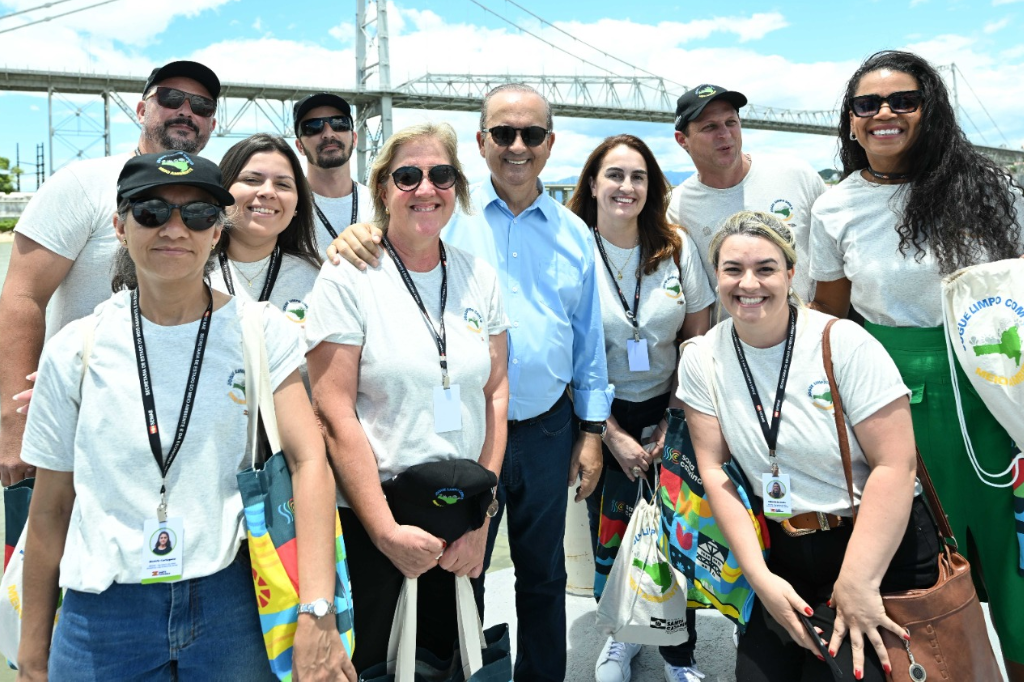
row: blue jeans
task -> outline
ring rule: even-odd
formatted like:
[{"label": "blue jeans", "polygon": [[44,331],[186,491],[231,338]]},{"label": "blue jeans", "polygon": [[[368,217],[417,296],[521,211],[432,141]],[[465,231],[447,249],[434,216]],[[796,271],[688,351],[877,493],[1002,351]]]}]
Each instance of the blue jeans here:
[{"label": "blue jeans", "polygon": [[161,680],[277,680],[270,669],[259,620],[248,553],[244,548],[228,567],[210,576],[172,583],[140,584],[114,584],[100,594],[66,591],[49,658],[49,679],[54,680],[98,681]]},{"label": "blue jeans", "polygon": [[[640,402],[630,402],[618,399],[613,400],[611,411],[619,426],[639,441],[644,428],[658,423],[664,415],[670,396],[665,394]],[[592,549],[596,557],[601,513],[600,507],[606,474],[609,470],[621,470],[621,466],[606,445],[602,443],[603,467],[601,476],[593,494],[586,499],[591,537]],[[659,647],[659,651],[666,662],[674,666],[695,666],[694,652],[697,640],[694,609],[686,609],[686,620],[687,640],[679,645]],[[649,480],[653,482],[653,467],[648,473]]]},{"label": "blue jeans", "polygon": [[[573,442],[572,409],[569,400],[563,396],[550,411],[538,419],[509,422],[508,441],[497,492],[499,511],[490,524],[484,570],[488,567],[502,514],[508,511],[508,539],[516,576],[515,593],[518,628],[514,679],[518,682],[564,681],[566,666],[566,625],[565,602],[566,576],[563,543],[564,536],[568,470]],[[484,579],[475,582],[478,607],[483,615]]]}]

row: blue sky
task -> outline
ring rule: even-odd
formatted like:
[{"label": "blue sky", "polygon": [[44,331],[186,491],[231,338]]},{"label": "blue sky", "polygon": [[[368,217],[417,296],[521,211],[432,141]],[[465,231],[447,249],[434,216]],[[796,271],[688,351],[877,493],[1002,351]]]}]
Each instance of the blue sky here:
[{"label": "blue sky", "polygon": [[[846,78],[866,55],[883,48],[912,49],[938,64],[957,63],[964,128],[972,140],[1020,148],[1024,140],[1024,118],[1017,113],[1024,98],[1024,47],[1019,39],[1024,21],[1024,0],[936,0],[716,3],[504,0],[478,0],[494,12],[586,60],[627,76],[633,72],[531,16],[530,12],[633,65],[688,86],[710,81],[743,91],[755,104],[796,109],[833,109]],[[144,75],[155,65],[177,58],[195,58],[213,67],[224,81],[305,85],[312,89],[353,86],[355,0],[285,3],[262,0],[179,0],[173,3],[121,0],[53,21],[0,34],[6,67]],[[392,83],[397,84],[426,73],[598,74],[602,71],[543,44],[469,0],[433,2],[411,0],[390,4]],[[667,169],[683,171],[693,168],[665,125],[557,118],[556,146],[543,178],[553,180],[574,175],[589,152],[605,135],[628,131],[644,137]],[[12,158],[19,142],[23,158],[34,155],[35,143],[48,141],[45,96],[0,92],[0,155]],[[796,154],[819,169],[834,165],[834,138],[748,130],[743,139],[747,152]],[[460,155],[470,175],[478,180],[487,173],[472,141],[476,118],[470,114],[397,110],[396,126],[428,119],[451,121],[460,135]],[[1,15],[43,4],[43,0],[0,0],[0,31],[96,2],[75,0],[8,19]],[[85,107],[79,120],[93,122],[102,114],[98,98],[72,98],[72,105],[55,108],[55,120],[74,119],[74,106]],[[139,131],[126,117],[116,111],[112,127],[115,152],[133,148]],[[206,153],[216,159],[236,140],[214,138]],[[58,142],[53,151],[57,166],[71,157],[75,147]],[[125,93],[126,102],[134,106],[138,93]],[[87,153],[102,154],[101,143]]]}]

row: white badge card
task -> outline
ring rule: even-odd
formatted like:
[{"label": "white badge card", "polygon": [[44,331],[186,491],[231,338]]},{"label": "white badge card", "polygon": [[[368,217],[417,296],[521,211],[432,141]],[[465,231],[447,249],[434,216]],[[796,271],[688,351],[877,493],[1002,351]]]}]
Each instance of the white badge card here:
[{"label": "white badge card", "polygon": [[646,339],[641,339],[638,341],[630,338],[627,342],[627,352],[629,369],[631,372],[648,371],[650,370],[648,351],[648,344]]},{"label": "white badge card", "polygon": [[790,477],[785,474],[774,475],[765,472],[762,476],[762,487],[763,509],[765,516],[783,518],[787,518],[793,515],[791,496]]},{"label": "white badge card", "polygon": [[434,414],[434,427],[436,433],[441,433],[462,430],[462,417],[460,385],[454,383],[447,389],[436,385],[433,392]]},{"label": "white badge card", "polygon": [[156,519],[147,519],[144,524],[143,532],[142,561],[140,577],[142,584],[180,580],[183,573],[183,556],[184,542],[183,519],[179,517],[171,517],[162,522]]}]

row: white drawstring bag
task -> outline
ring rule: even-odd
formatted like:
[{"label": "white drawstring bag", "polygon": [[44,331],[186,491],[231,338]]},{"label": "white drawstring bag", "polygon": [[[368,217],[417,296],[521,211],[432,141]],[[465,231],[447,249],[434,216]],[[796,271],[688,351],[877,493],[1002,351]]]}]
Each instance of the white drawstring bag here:
[{"label": "white drawstring bag", "polygon": [[961,429],[971,461],[980,479],[992,487],[1010,487],[1020,476],[1018,469],[1024,461],[1024,455],[1017,455],[1004,471],[988,472],[980,466],[969,438],[960,399],[960,389],[954,364],[958,363],[993,416],[1020,447],[1024,447],[1024,351],[1021,344],[1024,339],[1024,259],[1009,259],[964,268],[944,278],[942,283],[943,311],[947,346]]},{"label": "white drawstring bag", "polygon": [[686,578],[669,561],[659,547],[661,531],[661,513],[658,505],[647,502],[643,494],[643,487],[648,485],[645,478],[640,478],[637,501],[608,578],[597,609],[597,628],[603,634],[621,642],[668,646],[682,644],[688,637],[685,625],[687,601]]}]

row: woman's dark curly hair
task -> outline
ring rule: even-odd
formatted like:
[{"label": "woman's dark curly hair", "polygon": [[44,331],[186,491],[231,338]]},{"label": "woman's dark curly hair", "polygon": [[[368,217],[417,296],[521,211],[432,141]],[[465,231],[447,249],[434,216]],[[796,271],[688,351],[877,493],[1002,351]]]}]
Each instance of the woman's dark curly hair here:
[{"label": "woman's dark curly hair", "polygon": [[897,230],[900,236],[900,252],[905,256],[913,245],[918,262],[924,257],[926,245],[933,252],[943,275],[973,264],[1018,256],[1020,233],[1014,199],[1021,188],[1007,171],[974,149],[959,126],[944,83],[936,70],[924,59],[914,54],[900,51],[881,51],[870,56],[850,78],[843,97],[839,127],[839,152],[844,178],[867,167],[869,162],[859,142],[851,139],[851,100],[855,95],[861,79],[868,73],[884,68],[914,76],[923,95],[918,138],[906,152],[908,181],[896,194],[908,193]]},{"label": "woman's dark curly hair", "polygon": [[647,167],[648,187],[646,202],[638,217],[638,228],[641,251],[644,255],[643,274],[652,274],[662,260],[670,256],[678,263],[682,244],[674,226],[667,223],[666,212],[672,187],[650,149],[642,140],[632,135],[621,134],[606,138],[593,151],[585,163],[567,207],[592,228],[597,225],[598,210],[595,197],[591,189],[590,182],[596,179],[606,154],[617,146],[625,146],[639,153],[643,158]]}]

